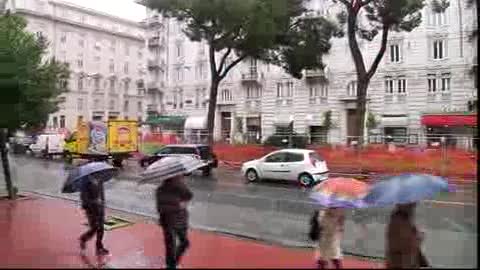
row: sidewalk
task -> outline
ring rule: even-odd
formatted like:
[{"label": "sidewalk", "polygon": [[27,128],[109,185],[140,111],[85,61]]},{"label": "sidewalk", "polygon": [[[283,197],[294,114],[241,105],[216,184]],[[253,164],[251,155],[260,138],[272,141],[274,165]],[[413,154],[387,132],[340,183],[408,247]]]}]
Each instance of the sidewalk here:
[{"label": "sidewalk", "polygon": [[[76,204],[62,200],[45,198],[29,195],[25,198],[14,201],[0,200],[0,268],[93,268],[96,264],[92,242],[89,243],[86,259],[79,256],[78,237],[87,228],[81,224],[86,221],[80,208]],[[251,240],[245,240],[234,237],[196,230],[190,230],[191,247],[182,262],[182,268],[314,268],[313,251],[306,249],[293,249],[270,245]],[[137,216],[127,215],[135,224],[105,232],[105,243],[113,255],[106,266],[110,268],[159,268],[163,267],[163,257],[164,253],[162,235],[160,227]],[[363,260],[351,257],[344,257],[344,268],[384,268],[382,263]],[[111,215],[118,215],[110,210],[106,212]]]}]

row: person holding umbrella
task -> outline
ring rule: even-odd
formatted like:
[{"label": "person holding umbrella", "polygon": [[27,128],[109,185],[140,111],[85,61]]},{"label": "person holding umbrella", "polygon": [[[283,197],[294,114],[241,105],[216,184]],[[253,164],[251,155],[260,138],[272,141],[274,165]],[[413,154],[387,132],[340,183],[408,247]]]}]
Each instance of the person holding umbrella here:
[{"label": "person holding umbrella", "polygon": [[108,255],[109,251],[104,247],[103,243],[105,214],[105,196],[103,183],[111,179],[116,171],[113,167],[103,162],[91,162],[73,169],[70,173],[62,189],[62,193],[72,193],[80,191],[81,206],[84,210],[88,220],[89,230],[79,237],[80,244],[81,256],[85,255],[86,243],[96,234],[96,255],[101,256]]},{"label": "person holding umbrella", "polygon": [[[184,176],[205,165],[201,161],[192,157],[183,157],[166,157],[152,164],[141,174],[142,178],[141,183],[154,180],[161,182],[155,194],[157,210],[159,214],[159,224],[163,230],[166,254],[165,255],[166,267],[169,269],[175,269],[190,244],[188,237],[188,213],[187,206],[188,202],[192,200],[193,194],[184,182]],[[180,241],[179,245],[176,244],[176,237]]]},{"label": "person holding umbrella", "polygon": [[367,207],[381,207],[395,205],[386,232],[386,260],[387,268],[417,268],[430,266],[421,249],[421,244],[423,240],[423,233],[419,232],[414,222],[414,211],[418,201],[432,198],[439,192],[448,192],[452,191],[453,187],[449,185],[447,181],[441,177],[427,174],[412,174],[409,173],[386,177],[371,187],[363,200]]},{"label": "person holding umbrella", "polygon": [[321,229],[321,234],[318,241],[318,246],[316,250],[316,255],[317,265],[319,269],[326,269],[330,260],[336,269],[342,268],[342,257],[341,242],[343,237],[345,220],[345,208],[358,208],[363,207],[362,197],[366,194],[368,185],[360,181],[350,178],[330,178],[314,187],[310,196],[316,203],[327,209],[320,212],[318,219],[318,223]]}]

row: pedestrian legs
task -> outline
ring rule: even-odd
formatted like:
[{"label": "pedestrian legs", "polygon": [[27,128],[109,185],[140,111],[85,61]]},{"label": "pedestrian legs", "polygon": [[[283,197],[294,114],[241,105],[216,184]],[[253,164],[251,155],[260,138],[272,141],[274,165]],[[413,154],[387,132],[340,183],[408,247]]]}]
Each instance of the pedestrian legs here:
[{"label": "pedestrian legs", "polygon": [[186,250],[190,245],[190,243],[188,239],[188,230],[187,228],[183,228],[181,229],[177,229],[176,232],[180,242],[178,248],[177,246],[176,255],[176,261],[178,264],[180,260]]},{"label": "pedestrian legs", "polygon": [[176,256],[176,242],[175,229],[169,226],[165,226],[163,227],[163,231],[165,246],[165,254],[166,268],[169,269],[176,269],[176,263],[177,265]]}]

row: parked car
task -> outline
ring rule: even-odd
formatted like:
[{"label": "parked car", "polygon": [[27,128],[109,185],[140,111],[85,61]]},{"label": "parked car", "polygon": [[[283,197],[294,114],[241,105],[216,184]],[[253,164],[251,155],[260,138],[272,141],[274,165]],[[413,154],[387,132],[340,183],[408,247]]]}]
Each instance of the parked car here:
[{"label": "parked car", "polygon": [[139,162],[141,167],[146,167],[158,160],[164,157],[170,156],[187,155],[192,155],[197,158],[202,160],[205,164],[205,166],[199,169],[202,171],[202,175],[206,176],[210,175],[212,169],[218,167],[218,161],[216,156],[213,152],[210,146],[201,144],[179,144],[177,145],[167,145],[160,149],[153,155],[143,157]]},{"label": "parked car", "polygon": [[263,179],[282,180],[299,181],[300,184],[308,187],[313,185],[328,178],[328,169],[326,161],[321,158],[317,153],[311,150],[301,149],[283,149],[281,150],[275,151],[261,158],[246,162],[242,166],[242,172],[248,182],[254,182]]}]

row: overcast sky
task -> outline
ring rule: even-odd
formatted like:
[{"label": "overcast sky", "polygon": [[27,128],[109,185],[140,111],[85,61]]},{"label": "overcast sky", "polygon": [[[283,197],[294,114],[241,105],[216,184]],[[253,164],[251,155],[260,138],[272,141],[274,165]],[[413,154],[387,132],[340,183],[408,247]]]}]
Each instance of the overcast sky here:
[{"label": "overcast sky", "polygon": [[113,15],[127,19],[138,21],[144,20],[146,16],[144,7],[135,3],[134,0],[62,0],[60,1],[69,2],[81,6],[94,9],[100,11]]}]

